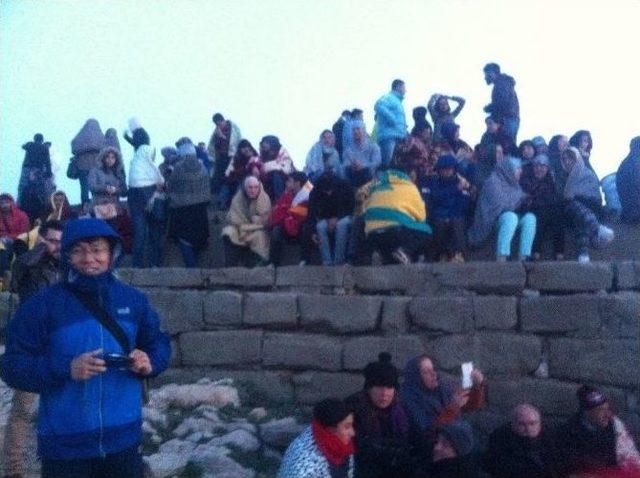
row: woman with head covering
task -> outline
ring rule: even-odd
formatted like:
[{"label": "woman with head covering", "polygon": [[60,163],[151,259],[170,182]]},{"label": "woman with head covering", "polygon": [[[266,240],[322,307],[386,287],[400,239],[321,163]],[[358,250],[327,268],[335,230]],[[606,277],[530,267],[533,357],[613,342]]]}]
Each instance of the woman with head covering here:
[{"label": "woman with head covering", "polygon": [[530,168],[524,171],[520,182],[523,190],[527,195],[525,208],[536,216],[537,221],[536,234],[533,246],[533,256],[537,261],[542,255],[544,242],[551,239],[553,246],[554,255],[557,260],[562,260],[564,252],[564,239],[561,218],[557,211],[560,204],[560,199],[556,192],[548,155],[540,154],[533,158]]},{"label": "woman with head covering", "polygon": [[252,175],[259,178],[264,174],[263,165],[255,149],[248,139],[243,139],[238,143],[236,152],[230,162],[225,172],[224,179],[217,197],[218,207],[224,210],[229,208],[231,200],[247,176]]},{"label": "woman with head covering", "polygon": [[640,136],[631,139],[629,154],[621,164],[616,175],[616,184],[621,206],[621,220],[626,223],[631,224],[636,224],[640,223]]},{"label": "woman with head covering", "polygon": [[586,167],[595,173],[590,160],[590,154],[593,146],[593,142],[592,137],[589,131],[585,130],[578,130],[569,140],[569,145],[578,149]]},{"label": "woman with head covering", "polygon": [[90,170],[99,165],[97,159],[99,152],[105,147],[105,137],[97,120],[93,119],[88,119],[76,136],[71,140],[71,148],[73,156],[70,161],[73,163],[73,170],[78,175],[71,178],[79,180],[81,189],[81,202],[83,205],[89,201],[89,192],[88,177]]},{"label": "woman with head covering", "polygon": [[296,170],[293,161],[288,152],[281,144],[277,136],[269,135],[262,138],[259,146],[260,150],[260,160],[264,167],[261,179],[267,193],[272,201],[277,201],[285,189],[285,185],[287,177],[290,173]]},{"label": "woman with head covering", "polygon": [[119,198],[126,195],[127,191],[126,180],[120,151],[113,147],[105,147],[99,154],[97,158],[98,165],[89,172],[88,183],[92,196],[92,203],[94,207],[106,204],[111,204],[115,206],[119,206]]},{"label": "woman with head covering", "polygon": [[[439,141],[442,137],[442,128],[445,123],[454,123],[456,118],[462,110],[465,104],[465,98],[454,96],[448,96],[440,94],[434,94],[430,99],[427,106],[433,121],[434,126],[433,135],[435,141]],[[458,104],[452,112],[449,100],[456,102]]]},{"label": "woman with head covering", "polygon": [[332,131],[328,130],[324,130],[320,135],[319,139],[311,148],[306,158],[304,170],[313,184],[327,169],[333,170],[335,174],[342,176],[342,169],[338,152],[335,147],[335,137]]},{"label": "woman with head covering", "polygon": [[377,361],[369,363],[363,370],[365,381],[363,390],[352,395],[347,399],[347,403],[354,412],[356,436],[356,444],[355,465],[359,478],[374,478],[401,477],[407,476],[415,467],[416,459],[416,449],[419,440],[417,431],[413,426],[398,394],[398,371],[392,363],[390,353],[380,353]]},{"label": "woman with head covering", "polygon": [[307,428],[290,444],[285,453],[278,474],[278,478],[354,478],[354,462],[353,455],[355,451],[353,439],[355,435],[353,413],[342,400],[334,399],[325,399],[315,405],[311,425]]},{"label": "woman with head covering", "polygon": [[611,229],[601,224],[599,218],[602,214],[602,202],[598,179],[594,172],[587,168],[578,149],[574,147],[570,147],[562,153],[561,161],[562,166],[568,176],[563,191],[565,221],[574,234],[578,256],[578,261],[583,263],[591,261],[587,250],[590,244],[596,247],[602,247],[611,243],[615,236]]},{"label": "woman with head covering", "polygon": [[[249,175],[244,181],[242,188],[238,190],[233,199],[227,215],[227,221],[228,225],[224,227],[222,234],[225,247],[225,265],[229,267],[236,266],[247,262],[259,265],[265,265],[269,259],[269,237],[266,228],[271,210],[271,201],[257,178]],[[254,256],[248,261],[244,260],[247,255]]]},{"label": "woman with head covering", "polygon": [[206,248],[209,236],[209,223],[207,211],[210,200],[210,193],[209,176],[204,165],[197,157],[195,146],[190,142],[185,142],[178,147],[177,151],[179,159],[167,183],[167,189],[170,210],[169,235],[177,244],[180,250],[186,267],[192,268],[197,266],[199,252]]},{"label": "woman with head covering", "polygon": [[478,245],[490,237],[493,230],[497,228],[497,242],[496,253],[498,261],[506,261],[511,254],[511,244],[517,229],[520,227],[519,260],[524,260],[530,256],[536,230],[536,216],[530,212],[522,212],[525,196],[520,186],[519,182],[522,172],[521,162],[518,158],[511,157],[497,163],[494,171],[485,182],[479,195],[473,223],[469,231],[469,239],[472,244]]}]

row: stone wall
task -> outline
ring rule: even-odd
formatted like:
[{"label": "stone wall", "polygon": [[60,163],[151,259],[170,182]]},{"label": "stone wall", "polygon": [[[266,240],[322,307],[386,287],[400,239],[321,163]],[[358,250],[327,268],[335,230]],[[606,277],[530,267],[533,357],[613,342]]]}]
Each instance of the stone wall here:
[{"label": "stone wall", "polygon": [[[526,399],[541,407],[546,414],[556,418],[575,408],[575,389],[585,380],[607,388],[620,412],[633,423],[639,422],[640,346],[640,262],[553,263],[479,263],[373,267],[292,267],[244,269],[120,269],[121,279],[144,290],[161,315],[163,326],[172,336],[174,353],[170,370],[156,380],[157,384],[172,382],[185,383],[206,376],[213,378],[232,377],[245,384],[255,402],[295,402],[306,406],[326,396],[344,396],[361,388],[363,381],[359,371],[381,351],[389,351],[400,368],[408,358],[424,352],[434,356],[442,372],[458,376],[460,362],[472,360],[488,375],[489,393],[485,422],[498,419],[513,405]],[[6,313],[8,294],[0,298],[0,313]],[[540,373],[540,363],[548,365],[548,374]]]}]

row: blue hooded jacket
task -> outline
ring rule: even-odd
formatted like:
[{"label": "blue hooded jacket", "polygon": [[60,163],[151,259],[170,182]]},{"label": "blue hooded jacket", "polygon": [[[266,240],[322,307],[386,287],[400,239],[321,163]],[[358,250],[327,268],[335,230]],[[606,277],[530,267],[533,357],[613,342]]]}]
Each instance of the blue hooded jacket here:
[{"label": "blue hooded jacket", "polygon": [[374,109],[376,114],[377,132],[376,139],[380,142],[391,139],[399,140],[403,138],[407,135],[407,126],[403,103],[402,105],[403,96],[399,93],[395,91],[391,91],[380,98],[375,104]]},{"label": "blue hooded jacket", "polygon": [[63,283],[42,289],[20,306],[7,328],[6,350],[1,369],[2,377],[12,388],[41,394],[38,422],[38,449],[41,456],[48,459],[66,460],[100,457],[122,451],[139,443],[141,439],[141,406],[142,384],[140,378],[128,370],[108,367],[107,371],[82,382],[71,379],[70,364],[74,358],[86,352],[101,349],[106,353],[128,354],[111,334],[84,307],[68,288],[73,288],[94,296],[124,330],[132,346],[148,353],[154,376],[166,369],[170,356],[169,337],[161,331],[158,317],[142,293],[116,279],[111,269],[97,276],[80,275],[68,263],[69,250],[78,241],[99,237],[107,238],[113,245],[112,264],[117,255],[120,238],[105,222],[97,219],[81,219],[68,222],[63,232],[62,247]]}]

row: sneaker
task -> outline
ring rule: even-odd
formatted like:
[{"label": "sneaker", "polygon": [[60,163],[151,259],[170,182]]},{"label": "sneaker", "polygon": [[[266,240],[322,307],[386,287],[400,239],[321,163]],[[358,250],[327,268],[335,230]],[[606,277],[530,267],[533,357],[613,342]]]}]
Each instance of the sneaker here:
[{"label": "sneaker", "polygon": [[456,252],[458,253],[455,253],[451,261],[451,262],[456,263],[464,263],[465,261],[463,254],[460,252]]},{"label": "sneaker", "polygon": [[411,263],[410,259],[406,253],[402,248],[397,248],[392,254],[393,259],[398,263],[403,265],[407,265]]},{"label": "sneaker", "polygon": [[613,240],[615,235],[613,230],[601,224],[598,228],[596,239],[596,243],[597,247],[603,247],[609,245]]},{"label": "sneaker", "polygon": [[590,262],[590,258],[588,254],[580,254],[578,257],[578,263],[582,263],[583,264],[588,263]]}]

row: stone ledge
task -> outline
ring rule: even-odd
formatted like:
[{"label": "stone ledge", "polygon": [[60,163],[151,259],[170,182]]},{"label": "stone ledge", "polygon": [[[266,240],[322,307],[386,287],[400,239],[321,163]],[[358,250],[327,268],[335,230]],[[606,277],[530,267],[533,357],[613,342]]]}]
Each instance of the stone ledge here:
[{"label": "stone ledge", "polygon": [[204,280],[202,270],[195,268],[183,268],[175,267],[173,268],[143,268],[119,269],[118,272],[124,280],[126,276],[130,284],[136,287],[194,288],[202,288],[204,285]]},{"label": "stone ledge", "polygon": [[306,372],[294,376],[293,380],[295,393],[295,399],[297,403],[307,404],[311,405],[316,403],[320,400],[329,397],[344,398],[362,389],[364,382],[364,377],[360,374],[339,373],[317,372]]},{"label": "stone ledge", "polygon": [[442,286],[454,289],[465,289],[483,293],[492,293],[506,295],[523,292],[526,282],[526,274],[522,262],[508,262],[504,263],[492,262],[471,262],[462,264],[433,264],[431,268],[433,279]]},{"label": "stone ledge", "polygon": [[552,291],[559,292],[583,292],[612,289],[613,269],[611,263],[599,262],[593,262],[585,264],[569,261],[564,262],[531,262],[525,263],[527,274],[527,287],[546,292]]},{"label": "stone ledge", "polygon": [[339,371],[342,367],[342,345],[339,338],[316,335],[267,333],[264,338],[263,349],[263,366],[297,369],[302,370],[312,369],[334,371]]},{"label": "stone ledge", "polygon": [[206,325],[239,326],[242,321],[242,296],[240,293],[231,291],[212,291],[204,293],[203,303],[204,311],[204,320]]},{"label": "stone ledge", "polygon": [[420,328],[430,330],[454,333],[459,333],[469,329],[472,325],[473,317],[473,309],[470,297],[447,296],[432,298],[416,297],[409,304],[409,314],[412,324]]},{"label": "stone ledge", "polygon": [[527,332],[548,333],[572,333],[584,337],[596,337],[600,332],[600,320],[598,309],[600,300],[598,296],[583,294],[575,294],[577,295],[526,297],[520,300],[520,313],[522,330]]},{"label": "stone ledge", "polygon": [[267,267],[243,268],[242,267],[210,269],[204,269],[202,272],[204,280],[204,284],[207,288],[218,289],[216,288],[230,287],[246,289],[257,289],[272,288],[275,283],[275,269],[271,266]]},{"label": "stone ledge", "polygon": [[378,354],[382,352],[387,352],[391,354],[393,364],[400,370],[403,370],[406,364],[409,359],[424,353],[424,346],[419,338],[414,335],[403,335],[394,337],[360,337],[348,339],[344,344],[343,355],[343,366],[345,370],[362,371],[368,363],[378,360]]},{"label": "stone ledge", "polygon": [[412,288],[417,282],[424,281],[429,266],[425,264],[414,264],[406,266],[401,265],[373,266],[355,267],[350,269],[351,279],[356,290],[367,293],[378,293],[398,291],[405,292]]},{"label": "stone ledge", "polygon": [[298,295],[298,302],[300,310],[301,324],[304,328],[315,331],[339,333],[355,333],[373,331],[377,329],[382,300],[380,297],[355,296]]},{"label": "stone ledge", "polygon": [[619,290],[640,289],[640,263],[631,261],[623,261],[615,264],[616,272],[617,286]]},{"label": "stone ledge", "polygon": [[281,293],[265,293],[253,292],[245,294],[245,302],[243,318],[243,323],[247,325],[293,327],[297,325],[298,318],[297,303],[297,297],[295,294]]},{"label": "stone ledge", "polygon": [[202,330],[204,326],[203,315],[203,304],[204,292],[192,290],[150,289],[144,290],[150,303],[159,314],[162,329],[172,335],[187,331],[191,331]]},{"label": "stone ledge", "polygon": [[276,272],[276,287],[314,287],[318,286],[325,287],[343,287],[345,274],[348,266],[287,266],[283,267],[279,267]]},{"label": "stone ledge", "polygon": [[198,332],[187,332],[180,335],[179,339],[181,360],[184,365],[191,366],[233,365],[259,363],[262,356],[262,343],[263,331],[245,330],[243,331],[220,331]]},{"label": "stone ledge", "polygon": [[514,329],[518,322],[517,303],[516,297],[491,296],[477,296],[473,298],[473,312],[475,329]]}]

